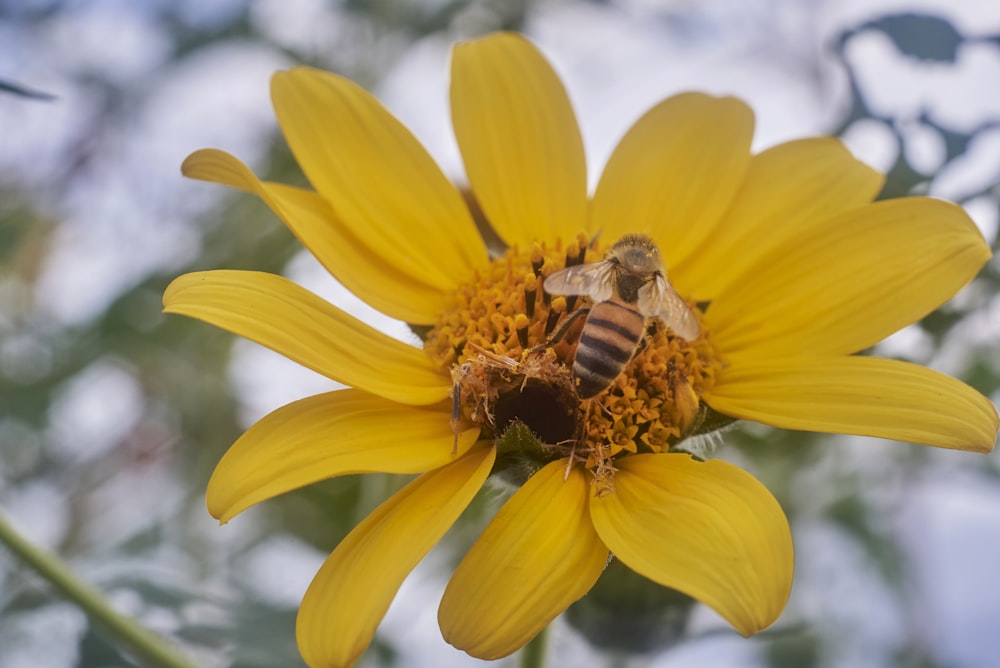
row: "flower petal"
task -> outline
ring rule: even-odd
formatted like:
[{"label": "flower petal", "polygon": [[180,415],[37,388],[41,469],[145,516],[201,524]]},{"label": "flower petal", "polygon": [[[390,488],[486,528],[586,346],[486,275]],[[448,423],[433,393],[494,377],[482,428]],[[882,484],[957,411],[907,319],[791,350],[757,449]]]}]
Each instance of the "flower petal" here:
[{"label": "flower petal", "polygon": [[959,206],[931,198],[915,197],[878,202],[848,211],[776,246],[718,295],[704,316],[720,349],[731,356],[744,351],[758,358],[852,353],[869,346],[929,313],[971,280],[991,255],[978,229]]},{"label": "flower petal", "polygon": [[314,668],[353,665],[370,643],[377,627],[406,576],[440,539],[471,501],[484,482],[494,462],[495,448],[476,448],[457,461],[423,475],[379,506],[344,539],[322,566],[306,593],[299,610],[296,630],[299,649],[307,664]]},{"label": "flower petal", "polygon": [[686,454],[646,454],[623,458],[615,475],[615,493],[590,497],[590,511],[596,531],[615,556],[636,572],[654,581],[687,594],[711,607],[746,637],[771,625],[781,613],[790,593],[793,570],[793,549],[789,526],[781,507],[768,490],[748,473],[719,459],[700,463]]},{"label": "flower petal", "polygon": [[446,411],[405,406],[358,390],[346,389],[305,398],[277,409],[250,427],[230,448],[219,462],[208,484],[207,504],[210,514],[224,523],[254,504],[315,482],[340,475],[370,472],[405,474],[419,473],[444,466],[466,452],[477,440],[479,428],[464,431],[456,438]]},{"label": "flower petal", "polygon": [[731,283],[770,250],[790,238],[807,235],[810,228],[827,225],[827,219],[849,209],[869,203],[880,192],[884,179],[881,174],[854,158],[838,139],[826,137],[792,141],[774,147],[752,157],[744,180],[731,206],[709,238],[678,267],[672,268],[671,278],[690,284],[697,299],[711,299],[724,286]]},{"label": "flower petal", "polygon": [[182,165],[182,173],[188,177],[231,186],[259,196],[334,277],[365,302],[388,315],[415,324],[431,324],[446,306],[447,295],[424,280],[424,275],[410,263],[396,264],[388,262],[377,252],[361,241],[339,219],[328,203],[316,192],[281,184],[260,181],[253,172],[235,157],[217,149],[204,149],[191,154]]},{"label": "flower petal", "polygon": [[592,225],[609,244],[628,232],[645,232],[658,241],[672,281],[681,280],[677,285],[685,294],[693,289],[674,273],[703,238],[710,236],[742,182],[749,160],[754,121],[751,108],[735,98],[717,98],[699,93],[686,93],[664,100],[638,120],[619,143],[608,162],[594,196]]},{"label": "flower petal", "polygon": [[419,405],[433,404],[447,398],[451,387],[450,379],[437,371],[423,351],[392,338],[363,323],[285,278],[261,272],[219,270],[186,274],[174,280],[164,292],[164,312],[194,317],[261,344],[306,367],[337,381],[404,404]]},{"label": "flower petal", "polygon": [[391,265],[409,267],[427,283],[447,292],[469,278],[472,269],[486,266],[488,258],[485,246],[459,193],[409,131],[366,90],[342,77],[303,66],[275,74],[272,80],[272,99],[282,132],[306,176],[356,238]]},{"label": "flower petal", "polygon": [[448,642],[475,657],[488,660],[508,655],[524,645],[560,613],[590,590],[606,564],[608,552],[594,531],[587,513],[588,482],[582,472],[574,468],[565,482],[566,460],[551,463],[533,475],[504,505],[459,565],[444,593],[439,611],[439,621],[443,636]]},{"label": "flower petal", "polygon": [[454,129],[471,186],[489,222],[506,243],[526,245],[537,239],[572,238],[585,227],[587,178],[583,144],[570,101],[557,75],[536,48],[523,37],[509,33],[496,33],[477,40],[455,45],[452,56],[451,106]]},{"label": "flower petal", "polygon": [[853,356],[833,358],[799,358],[787,360],[733,363],[721,372],[715,385],[705,398],[712,408],[724,414],[789,429],[863,435],[985,453],[991,451],[997,436],[998,424],[997,410],[989,400],[971,387],[953,378],[918,365],[894,360]]}]

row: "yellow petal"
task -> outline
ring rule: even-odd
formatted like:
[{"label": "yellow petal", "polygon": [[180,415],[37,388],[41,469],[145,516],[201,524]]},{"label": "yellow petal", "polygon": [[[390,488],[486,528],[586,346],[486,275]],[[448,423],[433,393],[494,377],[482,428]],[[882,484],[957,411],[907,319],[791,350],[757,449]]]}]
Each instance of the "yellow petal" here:
[{"label": "yellow petal", "polygon": [[488,255],[462,197],[410,132],[369,93],[348,79],[310,68],[301,67],[275,74],[272,80],[272,99],[280,125],[290,148],[313,186],[331,206],[353,236],[388,263],[400,267],[410,266],[425,282],[442,290],[452,290],[470,277],[472,269],[486,266]]},{"label": "yellow petal", "polygon": [[837,139],[825,137],[786,142],[752,157],[744,180],[731,206],[712,233],[680,266],[671,269],[671,279],[690,285],[696,298],[711,299],[726,285],[732,282],[769,251],[789,238],[808,235],[811,228],[826,226],[829,218],[847,210],[870,202],[880,191],[884,180],[882,175],[856,159]]},{"label": "yellow petal", "polygon": [[224,523],[256,503],[327,478],[353,473],[380,472],[402,474],[419,473],[440,467],[456,459],[475,443],[479,429],[470,429],[459,435],[455,453],[455,435],[448,419],[448,409],[438,410],[406,406],[357,390],[347,389],[304,398],[275,410],[252,426],[230,448],[219,462],[208,484],[207,503],[209,513]]},{"label": "yellow petal", "polygon": [[410,263],[394,264],[386,261],[377,249],[370,248],[342,223],[328,203],[316,192],[281,184],[260,181],[249,168],[231,155],[217,149],[207,149],[194,152],[183,162],[182,171],[188,177],[235,187],[260,197],[334,277],[365,302],[388,315],[414,324],[431,324],[447,304],[447,295],[423,279],[423,274]]},{"label": "yellow petal", "polygon": [[740,186],[750,160],[750,146],[753,130],[753,113],[743,102],[733,98],[717,98],[698,93],[686,93],[665,100],[641,117],[616,147],[604,171],[594,196],[592,224],[606,242],[611,243],[627,232],[645,232],[658,241],[672,281],[686,294],[692,289],[676,271],[701,240],[710,235]]},{"label": "yellow petal", "polygon": [[444,639],[475,657],[488,660],[506,656],[524,645],[560,613],[590,590],[606,564],[608,551],[594,532],[587,510],[588,483],[583,473],[574,468],[565,482],[566,460],[549,463],[528,480],[501,509],[461,562],[444,593],[439,611],[439,621]]},{"label": "yellow petal", "polygon": [[174,280],[164,292],[164,311],[196,318],[261,344],[306,367],[337,381],[404,404],[419,405],[433,404],[447,398],[451,385],[446,375],[438,372],[424,351],[400,342],[368,326],[301,287],[280,276],[259,272],[219,270],[186,274]]},{"label": "yellow petal", "polygon": [[313,668],[350,667],[369,645],[377,627],[406,576],[447,531],[479,490],[490,471],[495,457],[494,448],[477,448],[451,464],[423,475],[378,507],[345,538],[326,561],[306,592],[297,617],[297,638],[300,651],[307,664]]},{"label": "yellow petal", "polygon": [[715,387],[704,397],[711,407],[724,414],[784,428],[811,431],[864,435],[985,453],[992,449],[997,436],[998,420],[996,408],[988,399],[964,383],[935,371],[913,364],[892,360],[864,357],[840,357],[836,358],[806,358],[760,362],[735,360],[719,374]]},{"label": "yellow petal", "polygon": [[621,459],[615,478],[615,493],[590,497],[590,510],[595,528],[612,553],[633,570],[654,581],[687,594],[711,607],[746,637],[771,625],[779,617],[789,596],[793,572],[793,549],[789,526],[781,507],[767,489],[749,474],[719,459],[699,463],[686,454],[644,454]]},{"label": "yellow petal", "polygon": [[585,226],[587,178],[583,144],[569,99],[557,75],[536,48],[521,36],[508,33],[499,33],[455,46],[452,57],[451,109],[456,136],[471,186],[487,218],[504,242],[525,246],[535,239],[573,238]]},{"label": "yellow petal", "polygon": [[714,299],[705,317],[720,349],[733,355],[744,351],[758,358],[852,353],[867,347],[920,318],[950,298],[978,272],[991,254],[976,226],[959,206],[939,200],[917,197],[878,202],[860,207],[807,229],[803,235],[788,236]]}]

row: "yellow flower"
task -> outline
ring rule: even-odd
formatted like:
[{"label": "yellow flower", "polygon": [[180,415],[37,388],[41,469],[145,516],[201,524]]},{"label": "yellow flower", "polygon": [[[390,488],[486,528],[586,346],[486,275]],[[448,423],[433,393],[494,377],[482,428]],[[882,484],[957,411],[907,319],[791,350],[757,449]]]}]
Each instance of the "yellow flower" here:
[{"label": "yellow flower", "polygon": [[[181,276],[164,293],[165,311],[195,317],[249,338],[352,388],[307,398],[278,409],[250,428],[223,457],[208,486],[208,510],[223,522],[259,501],[331,476],[362,472],[423,473],[359,524],[329,557],[307,592],[298,615],[298,645],[310,666],[348,666],[363,653],[403,579],[457,519],[492,471],[520,485],[458,566],[438,610],[447,641],[479,658],[503,657],[521,647],[594,584],[611,554],[638,573],[708,604],[745,636],[766,628],[780,615],[789,594],[794,560],[788,522],[773,496],[750,475],[721,460],[700,461],[670,448],[720,415],[794,429],[867,435],[979,452],[991,451],[998,428],[997,410],[986,398],[954,378],[905,362],[854,355],[949,300],[991,256],[982,236],[959,206],[923,197],[871,203],[883,181],[831,138],[797,140],[751,156],[752,111],[736,99],[688,93],[665,100],[642,117],[622,139],[589,199],[582,140],[565,91],[542,55],[519,35],[497,34],[456,47],[452,61],[451,106],[455,130],[474,197],[507,250],[491,256],[461,195],[407,130],[367,92],[342,77],[303,67],[274,75],[271,94],[282,131],[315,191],[260,181],[241,162],[218,150],[196,151],[183,165],[184,174],[259,195],[337,279],[373,306],[426,332],[423,349],[395,341],[280,276],[244,271],[210,271]],[[673,287],[695,310],[701,334],[688,342],[659,325],[610,388],[586,403],[576,398],[571,371],[573,336],[551,340],[560,318],[587,300],[544,294],[543,278],[567,264],[596,261],[610,245],[627,233],[645,233],[659,245]]]}]

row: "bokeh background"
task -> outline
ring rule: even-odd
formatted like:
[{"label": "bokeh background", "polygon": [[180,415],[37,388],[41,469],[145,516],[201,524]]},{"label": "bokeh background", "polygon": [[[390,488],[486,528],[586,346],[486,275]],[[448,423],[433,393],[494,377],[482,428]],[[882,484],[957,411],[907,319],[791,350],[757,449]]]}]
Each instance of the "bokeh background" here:
[{"label": "bokeh background", "polygon": [[[304,182],[278,133],[268,98],[268,77],[275,70],[305,62],[346,74],[372,90],[414,131],[457,182],[463,179],[446,106],[448,49],[453,41],[501,28],[523,30],[542,48],[566,82],[585,136],[592,181],[628,125],[658,99],[689,88],[741,96],[757,111],[756,150],[809,134],[839,134],[857,156],[890,175],[884,197],[923,192],[961,202],[996,249],[1000,194],[1000,4],[994,0],[375,0],[0,0],[0,508],[30,539],[62,556],[121,609],[179,644],[199,667],[301,666],[294,644],[294,614],[301,595],[326,554],[355,523],[406,480],[389,476],[346,477],[289,494],[219,527],[204,510],[204,488],[215,462],[243,429],[274,407],[334,385],[261,348],[196,322],[160,314],[160,293],[172,277],[195,268],[241,268],[281,272],[400,338],[414,340],[406,326],[368,310],[327,275],[260,202],[250,196],[180,178],[179,164],[195,148],[217,147],[233,152],[272,180]],[[696,607],[683,637],[632,658],[595,649],[565,619],[555,622],[549,665],[979,668],[1000,665],[1000,458],[859,438],[806,434],[741,423],[717,454],[754,472],[777,495],[791,518],[797,549],[796,581],[787,610],[772,630],[745,641],[708,610]],[[133,666],[74,608],[0,546],[0,668]],[[942,309],[877,346],[876,354],[913,360],[963,378],[996,401],[1000,393],[1000,266],[995,259],[974,282]],[[436,627],[436,605],[449,569],[498,503],[487,493],[403,586],[363,666],[485,666],[444,644]]]}]

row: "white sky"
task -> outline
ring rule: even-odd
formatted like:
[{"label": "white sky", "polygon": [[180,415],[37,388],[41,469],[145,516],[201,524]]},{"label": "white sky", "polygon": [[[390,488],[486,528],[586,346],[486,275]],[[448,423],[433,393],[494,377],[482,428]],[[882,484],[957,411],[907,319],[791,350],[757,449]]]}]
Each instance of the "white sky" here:
[{"label": "white sky", "polygon": [[[99,313],[120,291],[155,270],[179,266],[199,247],[195,220],[229,194],[224,189],[180,179],[179,163],[191,151],[208,146],[225,148],[252,165],[260,160],[275,124],[267,96],[270,73],[291,63],[276,47],[231,42],[206,49],[163,74],[159,69],[169,46],[136,5],[92,1],[50,23],[40,35],[14,34],[0,26],[0,76],[58,95],[55,103],[33,103],[0,94],[0,180],[47,192],[65,168],[66,144],[84,121],[102,113],[94,90],[72,79],[76,73],[97,71],[134,92],[95,159],[90,177],[46,201],[47,212],[61,220],[36,296],[43,315],[63,324],[81,323]],[[830,129],[846,108],[845,79],[822,45],[843,29],[875,13],[921,9],[948,18],[969,34],[1000,35],[1000,3],[995,0],[844,1],[756,0],[751,2],[630,0],[616,8],[597,3],[550,2],[532,16],[526,29],[562,74],[582,125],[593,182],[618,138],[643,111],[663,97],[689,88],[740,95],[751,103],[757,113],[756,149]],[[996,556],[1000,551],[1000,498],[995,485],[951,474],[920,481],[908,497],[913,503],[899,529],[915,558],[931,647],[958,668],[979,668],[1000,654],[1000,597],[996,596]],[[932,172],[943,160],[940,137],[914,120],[922,109],[946,126],[964,130],[986,120],[1000,121],[1000,51],[995,43],[967,45],[956,68],[917,62],[896,52],[883,34],[859,36],[847,52],[875,109],[901,117],[907,153],[916,165]],[[449,37],[432,37],[415,44],[387,74],[376,92],[415,133],[451,175],[461,178],[461,164],[451,133],[446,99]],[[251,344],[238,344],[233,374],[242,389],[247,424],[282,403],[332,387],[331,383]],[[352,23],[315,0],[253,2],[253,21],[278,44],[291,44],[320,54],[351,33]],[[441,588],[422,568],[404,588],[385,624],[400,634],[412,622],[421,630],[411,638],[429,665],[480,665],[442,644],[426,601]],[[979,136],[967,158],[945,170],[932,185],[932,194],[957,198],[1000,180],[1000,129]],[[97,454],[121,426],[120,415],[95,413],[87,394],[71,383],[54,410],[68,448],[84,432]],[[406,328],[366,309],[332,282],[305,253],[290,265],[288,275],[404,340]],[[844,139],[859,157],[885,170],[900,149],[886,126],[873,122],[853,128]],[[100,360],[89,370],[98,385],[119,394],[125,408],[142,403],[120,368]],[[248,566],[267,591],[267,559],[279,564],[312,560],[299,544],[283,552],[280,541]],[[51,504],[53,490],[38,486],[15,497],[10,512],[29,523]],[[850,555],[838,563],[843,580],[857,587],[872,583],[862,557]],[[870,591],[863,601],[886,634],[895,635],[891,605]],[[817,557],[838,538],[806,528],[796,538],[804,552]],[[996,198],[969,207],[989,239],[997,234]],[[698,647],[694,646],[656,663],[669,668],[706,665]],[[745,644],[734,644],[728,666],[758,665]],[[808,610],[820,590],[798,583],[793,604]],[[852,615],[852,601],[820,600],[821,607]],[[308,581],[299,579],[279,587],[294,600]],[[686,21],[682,25],[661,20],[667,7]],[[954,466],[955,453],[934,453],[945,468]],[[684,39],[693,32],[711,39]]]}]

